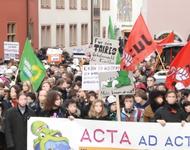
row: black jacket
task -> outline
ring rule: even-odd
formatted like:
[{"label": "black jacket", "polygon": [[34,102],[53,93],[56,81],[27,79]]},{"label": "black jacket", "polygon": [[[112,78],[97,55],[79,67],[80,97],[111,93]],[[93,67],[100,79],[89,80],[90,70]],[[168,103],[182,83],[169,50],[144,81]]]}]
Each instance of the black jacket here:
[{"label": "black jacket", "polygon": [[27,121],[31,116],[35,116],[35,115],[34,111],[26,107],[24,114],[21,113],[19,109],[20,108],[11,108],[8,110],[7,111],[5,115],[5,135],[7,144],[7,148],[14,148],[14,150],[26,150],[27,148]]},{"label": "black jacket", "polygon": [[167,104],[163,105],[165,106],[159,108],[156,112],[154,117],[154,121],[159,120],[165,120],[167,122],[181,122],[181,121],[186,119],[185,116],[184,111],[180,108],[178,104],[171,105]]},{"label": "black jacket", "polygon": [[65,118],[66,112],[66,110],[65,109],[60,107],[61,108],[54,109],[47,111],[48,110],[44,111],[43,117],[52,117],[61,118]]}]

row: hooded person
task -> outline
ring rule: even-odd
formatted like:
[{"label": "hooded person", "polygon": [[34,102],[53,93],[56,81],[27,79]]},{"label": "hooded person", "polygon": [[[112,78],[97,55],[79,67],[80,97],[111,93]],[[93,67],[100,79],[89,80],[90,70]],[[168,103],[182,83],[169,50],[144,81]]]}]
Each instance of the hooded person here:
[{"label": "hooded person", "polygon": [[150,122],[154,116],[157,109],[164,105],[165,102],[164,97],[165,93],[161,91],[155,90],[151,91],[149,94],[149,99],[148,97],[149,103],[149,105],[145,107],[144,114],[144,122]]},{"label": "hooded person", "polygon": [[108,114],[109,120],[111,120],[116,121],[117,119],[117,112],[116,97],[112,95],[107,98],[108,106]]}]

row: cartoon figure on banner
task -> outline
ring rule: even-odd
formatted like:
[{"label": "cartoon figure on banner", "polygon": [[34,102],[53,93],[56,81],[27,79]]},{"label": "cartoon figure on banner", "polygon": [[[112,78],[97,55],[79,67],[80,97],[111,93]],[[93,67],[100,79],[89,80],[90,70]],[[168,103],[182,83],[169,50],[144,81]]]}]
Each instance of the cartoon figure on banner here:
[{"label": "cartoon figure on banner", "polygon": [[31,130],[33,134],[37,136],[37,139],[35,139],[33,144],[34,146],[34,150],[71,150],[70,145],[69,147],[69,142],[68,138],[62,136],[61,132],[57,130],[53,130],[49,129],[48,125],[45,123],[41,121],[36,121],[32,123]]},{"label": "cartoon figure on banner", "polygon": [[131,81],[129,77],[128,76],[128,72],[123,70],[117,72],[118,74],[119,75],[115,78],[107,81],[102,81],[102,86],[110,88],[112,87],[113,88],[122,88],[120,87],[131,85]]},{"label": "cartoon figure on banner", "polygon": [[188,65],[183,68],[179,67],[180,68],[175,68],[174,66],[170,68],[169,72],[168,73],[168,77],[172,78],[174,82],[171,84],[174,85],[176,87],[185,88],[187,85],[188,84],[187,81],[190,80],[190,66]]}]

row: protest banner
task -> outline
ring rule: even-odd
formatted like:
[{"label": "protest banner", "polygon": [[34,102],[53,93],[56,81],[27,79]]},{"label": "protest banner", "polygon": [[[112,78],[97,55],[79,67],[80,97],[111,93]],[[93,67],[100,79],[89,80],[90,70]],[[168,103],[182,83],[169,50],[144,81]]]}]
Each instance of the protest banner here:
[{"label": "protest banner", "polygon": [[103,72],[118,71],[120,70],[120,66],[118,65],[83,65],[82,72],[82,89],[85,90],[95,90],[95,91],[99,90],[99,73]]},{"label": "protest banner", "polygon": [[141,123],[125,122],[103,121],[97,121],[76,119],[72,121],[68,119],[58,118],[42,118],[36,117],[28,119],[27,136],[27,150],[46,150],[44,149],[59,150],[67,149],[76,150],[129,150],[133,149],[144,150],[142,149],[151,150],[164,150],[168,149],[182,150],[186,150],[190,149],[190,132],[186,132],[190,130],[190,124],[187,123],[183,128],[180,123],[167,123],[165,127],[164,127],[157,123]]},{"label": "protest banner", "polygon": [[7,69],[7,66],[5,65],[0,65],[0,74],[4,74]]},{"label": "protest banner", "polygon": [[101,65],[106,64],[115,64],[116,56],[117,51],[119,46],[119,41],[116,40],[106,39],[95,37],[94,39],[93,48],[92,57],[90,63],[90,64],[94,65],[93,64]]},{"label": "protest banner", "polygon": [[49,48],[47,49],[48,63],[60,63],[61,61],[62,50],[61,49],[57,49]]},{"label": "protest banner", "polygon": [[5,40],[4,45],[4,60],[8,60],[12,59],[17,60],[19,59],[19,43],[17,42],[6,42]]},{"label": "protest banner", "polygon": [[73,57],[76,58],[85,58],[86,57],[85,53],[85,49],[83,48],[73,48]]},{"label": "protest banner", "polygon": [[133,77],[132,72],[127,72],[123,70],[118,70],[120,71],[112,71],[108,73],[104,72],[99,74],[100,88],[101,94],[102,96],[117,95],[121,95],[134,94],[135,90],[134,88]]}]

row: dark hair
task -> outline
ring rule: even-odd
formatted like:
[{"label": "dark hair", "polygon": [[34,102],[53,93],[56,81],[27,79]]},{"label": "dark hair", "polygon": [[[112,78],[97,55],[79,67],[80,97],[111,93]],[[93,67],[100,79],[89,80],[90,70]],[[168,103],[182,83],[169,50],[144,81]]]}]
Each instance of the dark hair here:
[{"label": "dark hair", "polygon": [[156,80],[157,79],[153,76],[148,76],[147,79],[150,78],[152,78],[155,82]]},{"label": "dark hair", "polygon": [[190,101],[185,100],[182,105],[183,107],[184,110],[185,108],[185,107],[190,105]]},{"label": "dark hair", "polygon": [[97,96],[96,92],[92,91],[89,91],[87,94],[87,99],[88,99],[92,96],[94,96],[97,100]]},{"label": "dark hair", "polygon": [[184,89],[184,91],[182,92],[184,96],[188,97],[190,93],[190,89]]},{"label": "dark hair", "polygon": [[66,106],[67,109],[68,107],[68,106],[72,104],[76,104],[77,106],[77,102],[76,101],[71,99],[72,100],[68,100],[65,106]]},{"label": "dark hair", "polygon": [[36,94],[33,92],[28,92],[26,95],[26,96],[31,98],[33,101],[36,101]]},{"label": "dark hair", "polygon": [[135,93],[135,96],[138,96],[145,100],[147,100],[147,95],[145,91],[141,89],[137,89]]},{"label": "dark hair", "polygon": [[162,99],[164,100],[165,96],[165,92],[157,90],[152,90],[154,91],[150,91],[148,101],[149,99],[149,102],[154,113],[155,112],[156,112],[157,109],[165,103],[165,101],[162,101],[164,102],[162,104],[158,104],[156,101],[156,98],[160,97],[164,98]]},{"label": "dark hair", "polygon": [[26,96],[26,93],[22,92],[21,92],[17,94],[17,99],[21,98],[20,97],[20,96],[24,96],[22,95]]},{"label": "dark hair", "polygon": [[126,95],[122,98],[122,102],[120,102],[122,107],[126,106],[125,105],[125,100],[128,99],[133,99],[134,102],[134,95]]},{"label": "dark hair", "polygon": [[82,86],[82,85],[81,81],[76,81],[78,82],[74,82],[72,87],[74,88],[76,85],[80,87]]},{"label": "dark hair", "polygon": [[63,78],[59,78],[56,82],[55,86],[59,86],[63,84],[64,83],[64,79]]},{"label": "dark hair", "polygon": [[175,91],[171,90],[167,91],[167,92],[165,96],[166,97],[170,94],[172,93],[175,94],[176,98],[177,97],[177,93]]},{"label": "dark hair", "polygon": [[17,95],[21,92],[21,87],[18,85],[14,85],[10,87],[11,88],[9,89],[14,88]]},{"label": "dark hair", "polygon": [[123,99],[124,100],[128,98],[130,98],[134,99],[134,95],[125,95]]},{"label": "dark hair", "polygon": [[47,93],[47,97],[45,105],[45,110],[49,110],[48,111],[52,109],[53,107],[54,105],[55,107],[55,102],[58,96],[59,97],[61,98],[61,94],[57,91],[55,90],[51,90]]}]

